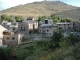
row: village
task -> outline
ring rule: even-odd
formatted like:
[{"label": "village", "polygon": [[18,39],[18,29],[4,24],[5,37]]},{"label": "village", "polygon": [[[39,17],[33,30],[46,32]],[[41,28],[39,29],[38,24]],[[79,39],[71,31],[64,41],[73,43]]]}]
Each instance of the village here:
[{"label": "village", "polygon": [[[22,43],[21,42],[21,41],[25,35],[26,40],[31,40],[29,41],[36,40],[45,40],[43,39],[48,40],[50,40],[50,38],[53,34],[54,30],[60,30],[64,31],[64,35],[67,36],[67,32],[73,33],[72,32],[74,29],[79,30],[80,30],[80,23],[76,21],[77,22],[64,22],[54,23],[53,20],[49,19],[45,19],[43,22],[39,22],[34,20],[34,17],[28,17],[27,20],[25,20],[21,22],[11,22],[3,21],[0,25],[1,30],[0,31],[0,46],[6,47],[7,46],[16,46]],[[49,37],[47,38],[42,38],[44,37]],[[77,34],[80,36],[80,33]]]}]

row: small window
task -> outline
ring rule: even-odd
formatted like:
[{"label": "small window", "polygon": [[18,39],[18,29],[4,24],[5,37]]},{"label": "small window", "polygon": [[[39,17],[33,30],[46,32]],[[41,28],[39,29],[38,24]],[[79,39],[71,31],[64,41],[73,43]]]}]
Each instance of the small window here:
[{"label": "small window", "polygon": [[27,29],[25,27],[21,27],[21,31],[25,31]]},{"label": "small window", "polygon": [[62,29],[62,27],[59,27],[59,29]]},{"label": "small window", "polygon": [[16,28],[13,28],[13,32],[15,29]]},{"label": "small window", "polygon": [[50,26],[49,28],[51,28]]},{"label": "small window", "polygon": [[51,36],[51,33],[50,34]]},{"label": "small window", "polygon": [[48,24],[48,20],[45,20],[45,24]]},{"label": "small window", "polygon": [[12,39],[13,40],[15,40],[14,36]]},{"label": "small window", "polygon": [[8,40],[11,38],[7,37],[7,41]]},{"label": "small window", "polygon": [[69,27],[69,24],[68,25]]},{"label": "small window", "polygon": [[64,26],[66,25],[65,23]]},{"label": "small window", "polygon": [[59,25],[60,27],[60,24]]},{"label": "small window", "polygon": [[46,31],[49,32],[49,30]]}]

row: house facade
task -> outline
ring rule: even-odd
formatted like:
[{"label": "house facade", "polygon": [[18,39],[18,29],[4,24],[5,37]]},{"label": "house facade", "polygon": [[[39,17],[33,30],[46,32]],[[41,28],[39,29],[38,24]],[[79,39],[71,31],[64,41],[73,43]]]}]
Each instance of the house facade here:
[{"label": "house facade", "polygon": [[59,22],[61,23],[56,23],[57,28],[63,30],[69,29],[73,29],[73,22],[67,23],[69,22]]},{"label": "house facade", "polygon": [[3,44],[3,31],[8,30],[1,25],[0,26],[0,46],[4,45]]},{"label": "house facade", "polygon": [[28,24],[24,22],[23,22],[19,24],[18,28],[18,32],[24,34],[29,34]]},{"label": "house facade", "polygon": [[25,34],[29,34],[30,31],[36,31],[34,30],[38,29],[38,22],[37,22],[32,19],[33,20],[27,19],[29,20],[24,20],[23,22],[19,24],[18,28],[19,32]]},{"label": "house facade", "polygon": [[43,25],[42,23],[39,27],[39,33],[43,35],[44,36],[52,36],[53,34],[54,25],[53,24],[53,20],[45,19]]},{"label": "house facade", "polygon": [[54,25],[52,24],[43,24],[39,26],[39,33],[43,35],[44,36],[52,36],[53,34]]},{"label": "house facade", "polygon": [[22,39],[23,35],[19,34],[15,34],[12,30],[6,30],[4,31],[3,32],[3,45],[14,46],[16,46],[20,44]]}]

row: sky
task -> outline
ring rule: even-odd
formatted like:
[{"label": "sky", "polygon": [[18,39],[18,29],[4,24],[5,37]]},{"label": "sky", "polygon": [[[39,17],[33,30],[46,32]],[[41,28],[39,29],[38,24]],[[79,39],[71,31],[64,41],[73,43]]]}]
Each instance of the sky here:
[{"label": "sky", "polygon": [[[0,10],[6,9],[11,7],[16,6],[21,4],[25,4],[37,1],[44,1],[42,0],[0,0]],[[64,2],[71,5],[80,7],[80,0],[59,0],[60,1]],[[54,1],[56,0],[51,0]],[[57,0],[57,1],[58,1],[58,0]]]}]

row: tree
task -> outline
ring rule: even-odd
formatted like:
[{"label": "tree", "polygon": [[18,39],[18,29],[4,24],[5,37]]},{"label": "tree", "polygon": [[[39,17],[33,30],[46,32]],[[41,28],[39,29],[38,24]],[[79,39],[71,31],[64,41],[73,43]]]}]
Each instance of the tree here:
[{"label": "tree", "polygon": [[57,19],[54,19],[53,22],[61,22]]},{"label": "tree", "polygon": [[43,19],[39,16],[38,19],[39,22]]},{"label": "tree", "polygon": [[10,15],[10,20],[8,21],[12,22],[16,22],[15,17],[16,16]]},{"label": "tree", "polygon": [[60,41],[63,37],[63,35],[61,31],[56,31],[53,33],[52,40],[52,41],[56,42],[60,42]]},{"label": "tree", "polygon": [[39,16],[38,19],[38,21],[42,21],[48,17],[44,16]]},{"label": "tree", "polygon": [[51,14],[51,16],[50,16],[54,23],[55,22],[60,22],[60,17],[55,15],[56,14]]},{"label": "tree", "polygon": [[55,31],[53,34],[52,38],[51,43],[53,42],[54,46],[54,48],[59,48],[60,46],[60,44],[59,44],[62,38],[64,37],[61,31]]},{"label": "tree", "polygon": [[55,14],[52,14],[50,15],[51,19],[55,19]]},{"label": "tree", "polygon": [[9,21],[10,19],[10,17],[8,15],[4,14],[2,14],[1,17],[2,20],[6,20]]},{"label": "tree", "polygon": [[12,52],[13,48],[12,47],[9,47],[5,48],[0,48],[0,60],[16,60],[18,59],[14,57],[14,52]]},{"label": "tree", "polygon": [[73,19],[69,17],[68,17],[64,20],[67,22],[73,22]]},{"label": "tree", "polygon": [[21,16],[15,16],[16,21],[19,22],[21,22],[25,19]]},{"label": "tree", "polygon": [[71,34],[73,33],[69,34],[68,38],[70,41],[72,45],[74,45],[80,41],[80,36],[76,35],[78,34]]},{"label": "tree", "polygon": [[66,22],[66,20],[65,19],[61,19],[60,22]]}]

